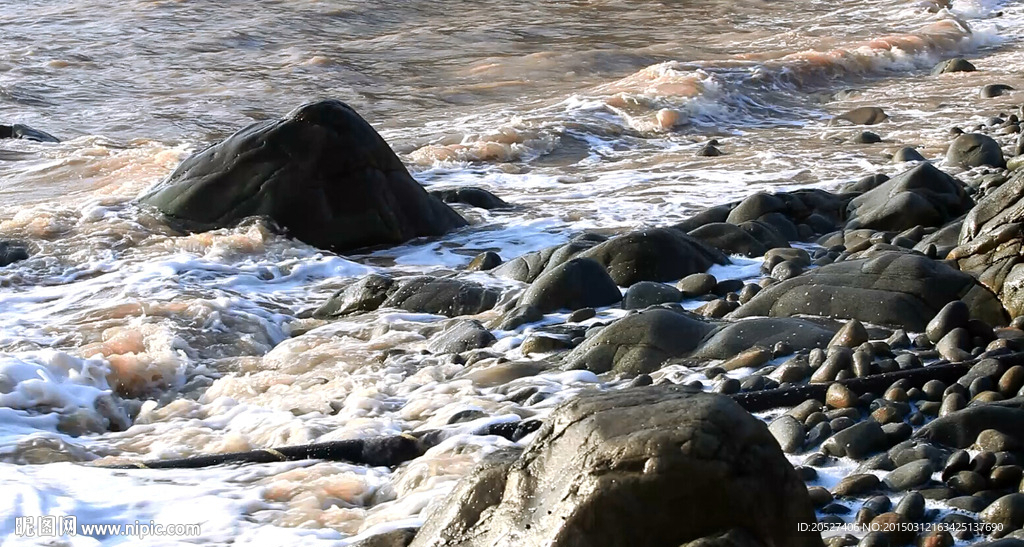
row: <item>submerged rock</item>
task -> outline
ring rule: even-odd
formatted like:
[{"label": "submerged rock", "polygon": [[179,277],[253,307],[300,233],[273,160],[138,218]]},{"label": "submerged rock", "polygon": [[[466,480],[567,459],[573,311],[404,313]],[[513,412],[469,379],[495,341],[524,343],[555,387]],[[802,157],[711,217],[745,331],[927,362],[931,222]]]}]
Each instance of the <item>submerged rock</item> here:
[{"label": "submerged rock", "polygon": [[12,240],[0,241],[0,267],[6,266],[29,258],[30,254],[26,243]]},{"label": "submerged rock", "polygon": [[822,547],[819,534],[799,531],[800,525],[816,522],[807,490],[763,422],[751,416],[729,398],[674,387],[652,386],[583,395],[560,405],[545,422],[534,441],[518,459],[507,453],[461,481],[450,496],[430,512],[411,547],[559,547],[582,546],[628,547],[677,547],[681,545],[719,545],[700,540],[739,535],[765,546]]},{"label": "submerged rock", "polygon": [[496,341],[495,336],[477,320],[457,320],[433,337],[427,345],[427,349],[433,353],[459,353],[488,346]]},{"label": "submerged rock", "polygon": [[500,294],[498,289],[485,287],[477,283],[457,279],[426,276],[410,277],[396,280],[379,274],[371,274],[334,294],[327,302],[314,312],[314,317],[323,319],[376,310],[380,308],[396,308],[412,312],[438,314],[450,317],[478,314],[494,307]]},{"label": "submerged rock", "polygon": [[844,120],[856,125],[871,125],[878,124],[890,118],[881,107],[859,107],[834,117],[833,121]]},{"label": "submerged rock", "polygon": [[322,248],[344,251],[372,245],[400,243],[419,236],[436,236],[466,224],[465,220],[441,201],[427,193],[410,175],[386,142],[349,106],[335,99],[303,105],[282,119],[256,123],[183,161],[168,178],[139,200],[153,206],[190,229],[202,230],[230,226],[249,216],[267,216],[295,238]]},{"label": "submerged rock", "polygon": [[1007,319],[1002,306],[992,293],[970,275],[920,255],[894,251],[882,251],[869,258],[848,260],[826,265],[763,290],[729,316],[736,318],[759,316],[787,317],[797,315],[812,315],[836,318],[858,319],[863,322],[890,326],[920,333],[944,305],[954,300],[963,300],[971,310],[973,316],[991,325],[1005,324]]},{"label": "submerged rock", "polygon": [[965,59],[961,58],[954,58],[939,63],[933,68],[932,73],[934,75],[957,72],[971,72],[976,71],[976,67],[971,63]]},{"label": "submerged rock", "polygon": [[38,142],[55,143],[60,143],[59,139],[47,133],[22,124],[14,124],[12,125],[0,125],[0,139],[10,138],[30,140]]}]

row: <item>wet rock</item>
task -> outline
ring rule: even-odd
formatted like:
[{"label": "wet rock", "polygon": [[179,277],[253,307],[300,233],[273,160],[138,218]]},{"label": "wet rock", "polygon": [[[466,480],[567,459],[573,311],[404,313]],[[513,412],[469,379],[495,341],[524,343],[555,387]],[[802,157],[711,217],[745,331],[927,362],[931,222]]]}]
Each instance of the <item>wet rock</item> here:
[{"label": "wet rock", "polygon": [[732,206],[726,204],[707,208],[673,226],[676,229],[683,232],[690,232],[703,225],[711,223],[724,222],[732,208]]},{"label": "wet rock", "polygon": [[954,448],[966,448],[972,445],[983,430],[992,429],[1015,438],[1024,438],[1024,409],[990,405],[981,405],[962,409],[936,419],[921,428],[913,437]]},{"label": "wet rock", "polygon": [[803,446],[805,435],[805,428],[803,424],[791,416],[784,415],[773,421],[769,426],[769,430],[780,446],[784,453],[793,453],[799,450]]},{"label": "wet rock", "polygon": [[845,477],[834,487],[832,492],[834,496],[851,497],[858,497],[879,489],[881,482],[876,475],[868,473],[863,474],[852,474]]},{"label": "wet rock", "polygon": [[195,231],[230,226],[249,216],[267,216],[292,236],[318,247],[342,251],[373,245],[400,243],[419,236],[436,236],[467,224],[465,220],[441,201],[430,195],[413,179],[385,141],[355,111],[341,101],[329,100],[303,105],[284,118],[256,123],[183,161],[167,179],[139,200],[156,208]]},{"label": "wet rock", "polygon": [[832,331],[810,321],[793,318],[753,318],[748,320],[726,324],[707,337],[698,350],[693,353],[692,358],[701,360],[710,359],[726,359],[750,348],[757,347],[765,348],[772,347],[781,342],[788,344],[792,351],[821,347],[825,347],[828,341],[833,335]]},{"label": "wet rock", "polygon": [[829,347],[834,346],[842,346],[852,348],[859,346],[870,339],[867,330],[860,321],[854,319],[849,321],[839,330],[828,344]]},{"label": "wet rock", "polygon": [[930,478],[934,471],[931,463],[927,460],[919,460],[914,462],[908,463],[890,472],[883,481],[887,487],[895,491],[904,491],[912,488],[921,486],[929,482]]},{"label": "wet rock", "polygon": [[[386,297],[378,307],[395,308],[417,313],[428,313],[454,317],[464,315],[474,315],[493,308],[500,294],[498,289],[485,287],[477,283],[450,278],[441,278],[429,276],[418,276],[396,280],[388,285],[385,293]],[[346,289],[333,296],[319,309],[313,313],[315,317],[323,318],[344,315],[354,310],[366,310],[380,299],[380,293],[359,291],[354,296]],[[353,297],[367,296],[366,300],[352,300]],[[380,287],[375,280],[369,283]]]},{"label": "wet rock", "polygon": [[975,444],[979,449],[992,452],[998,452],[1015,451],[1022,448],[1022,443],[1013,437],[994,429],[987,429],[978,434]]},{"label": "wet rock", "polygon": [[864,131],[859,133],[853,137],[852,142],[859,144],[869,144],[881,142],[882,138],[876,133],[868,131]]},{"label": "wet rock", "polygon": [[965,59],[961,58],[954,58],[938,63],[932,70],[932,74],[934,75],[957,72],[972,72],[976,70],[976,67],[971,63]]},{"label": "wet rock", "polygon": [[431,191],[430,194],[436,197],[446,203],[459,203],[490,210],[497,209],[510,208],[510,205],[490,192],[481,188],[473,187],[461,187],[463,188],[445,189]]},{"label": "wet rock", "polygon": [[19,241],[9,240],[5,241],[0,241],[0,268],[27,259],[30,255],[27,244]]},{"label": "wet rock", "polygon": [[832,121],[844,120],[856,125],[871,125],[878,124],[890,118],[881,107],[859,107],[844,113],[835,117]]},{"label": "wet rock", "polygon": [[417,532],[417,528],[401,528],[375,535],[352,544],[351,547],[407,547],[412,541]]},{"label": "wet rock", "polygon": [[717,280],[713,275],[705,273],[697,273],[686,276],[677,283],[676,288],[683,293],[684,297],[689,297],[702,296],[711,293],[717,284]]},{"label": "wet rock", "polygon": [[613,304],[623,299],[618,287],[605,270],[603,266],[594,260],[586,258],[575,258],[547,270],[532,283],[519,300],[519,306],[533,306],[545,314],[561,309],[574,310],[587,307],[600,307]]},{"label": "wet rock", "polygon": [[726,371],[731,371],[743,368],[759,368],[769,361],[772,357],[772,351],[763,347],[752,347],[744,351],[725,361],[719,366]]},{"label": "wet rock", "polygon": [[912,147],[901,147],[893,156],[892,161],[896,163],[918,161],[926,161],[926,158],[922,154]]},{"label": "wet rock", "polygon": [[1005,167],[1005,162],[1000,145],[992,138],[980,133],[967,133],[957,137],[951,144],[946,153],[946,161],[950,165],[968,168],[983,166],[1000,167]]},{"label": "wet rock", "polygon": [[565,369],[585,369],[596,373],[613,372],[632,375],[652,372],[660,367],[669,358],[683,356],[696,349],[704,337],[713,330],[713,326],[687,312],[658,308],[652,308],[625,317],[604,328],[595,336],[588,338],[565,358]]},{"label": "wet rock", "polygon": [[667,281],[679,279],[693,273],[704,272],[714,264],[726,265],[730,261],[719,251],[677,230],[669,228],[661,228],[627,234],[609,240],[581,253],[581,257],[592,258],[604,266],[617,285],[627,287],[639,281]]},{"label": "wet rock", "polygon": [[749,257],[763,256],[769,249],[765,244],[759,241],[747,231],[733,224],[723,222],[706,224],[690,232],[689,235],[730,255],[743,255]]},{"label": "wet rock", "polygon": [[461,481],[449,497],[428,515],[411,547],[462,547],[502,545],[546,546],[595,545],[626,547],[637,544],[637,530],[643,530],[646,544],[678,546],[741,528],[763,545],[822,546],[819,534],[797,532],[799,523],[815,522],[807,491],[764,425],[726,397],[655,386],[582,396],[561,405],[545,422],[532,445],[517,460],[506,460],[478,471]]},{"label": "wet rock", "polygon": [[987,84],[980,89],[979,94],[980,98],[992,98],[1000,96],[1014,89],[1012,86],[1004,84]]},{"label": "wet rock", "polygon": [[550,247],[542,250],[528,253],[512,259],[493,270],[495,275],[528,283],[532,282],[549,268],[555,267],[575,257],[582,252],[592,248],[602,242],[607,241],[605,237],[594,234],[583,234],[563,245]]},{"label": "wet rock", "polygon": [[0,139],[6,139],[8,138],[29,140],[38,142],[51,143],[60,143],[59,139],[47,133],[22,124],[15,124],[11,125],[0,125]]},{"label": "wet rock", "polygon": [[951,331],[947,334],[936,344],[936,348],[942,357],[952,362],[962,362],[972,358],[969,351],[972,346],[971,338],[966,328],[958,328]]},{"label": "wet rock", "polygon": [[850,389],[843,385],[838,383],[834,383],[828,387],[826,395],[826,405],[832,408],[852,408],[858,405],[859,401],[857,397]]},{"label": "wet rock", "polygon": [[873,421],[864,421],[847,428],[835,434],[823,444],[823,451],[831,455],[839,457],[846,456],[856,460],[862,459],[870,454],[888,448],[888,440],[881,425]]},{"label": "wet rock", "polygon": [[571,347],[571,343],[567,340],[558,337],[535,334],[525,339],[519,348],[523,355],[529,355],[537,353],[544,353],[561,350]]},{"label": "wet rock", "polygon": [[474,320],[460,320],[452,323],[442,331],[433,337],[427,346],[428,351],[435,353],[459,353],[488,346],[496,341],[495,336],[478,321]]},{"label": "wet rock", "polygon": [[999,498],[979,514],[981,521],[995,526],[999,529],[991,535],[995,537],[1001,537],[1024,526],[1024,493],[1014,493]]},{"label": "wet rock", "polygon": [[699,149],[695,153],[696,156],[701,157],[716,157],[722,155],[722,152],[715,146],[711,144],[705,144]]},{"label": "wet rock", "polygon": [[903,328],[921,332],[942,306],[953,300],[964,300],[972,310],[972,314],[990,324],[1003,324],[1006,319],[1001,305],[987,289],[979,284],[969,275],[922,256],[896,252],[882,252],[870,258],[844,261],[825,266],[765,289],[730,315],[731,317],[813,315],[841,318],[855,318],[863,322]]},{"label": "wet rock", "polygon": [[683,293],[672,286],[657,282],[647,281],[643,281],[630,286],[624,297],[622,307],[625,309],[642,309],[652,305],[677,302],[683,299]]},{"label": "wet rock", "polygon": [[877,187],[853,199],[848,206],[848,218],[847,229],[869,228],[876,230],[901,231],[918,226],[941,226],[969,210],[974,204],[959,181],[928,163],[923,163],[894,177]]},{"label": "wet rock", "polygon": [[966,304],[961,301],[957,300],[945,305],[926,326],[925,332],[931,342],[936,343],[953,330],[959,328],[966,328],[970,320],[970,311]]},{"label": "wet rock", "polygon": [[475,256],[467,266],[467,270],[472,271],[488,271],[494,269],[502,264],[502,260],[498,254],[492,251],[488,251]]}]

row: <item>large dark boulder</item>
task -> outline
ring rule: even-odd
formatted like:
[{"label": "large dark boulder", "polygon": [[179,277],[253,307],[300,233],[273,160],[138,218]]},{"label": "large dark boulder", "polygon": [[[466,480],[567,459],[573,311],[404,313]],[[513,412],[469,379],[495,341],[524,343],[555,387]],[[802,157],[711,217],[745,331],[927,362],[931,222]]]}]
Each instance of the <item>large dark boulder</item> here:
[{"label": "large dark boulder", "polygon": [[651,372],[657,369],[668,359],[687,355],[697,347],[705,336],[713,330],[714,326],[687,312],[662,308],[652,308],[625,317],[604,328],[595,335],[589,337],[566,356],[564,366],[568,369],[585,369],[599,374],[611,371],[619,374],[634,375]]},{"label": "large dark boulder", "polygon": [[377,274],[370,274],[335,294],[314,313],[314,317],[323,319],[376,310],[380,308],[395,308],[417,313],[430,313],[452,317],[478,314],[494,307],[500,294],[498,289],[485,287],[477,283],[457,279],[428,276],[416,276],[396,280]]},{"label": "large dark boulder", "polygon": [[940,226],[968,211],[974,204],[959,181],[928,163],[923,163],[892,178],[852,200],[847,208],[849,219],[846,229],[872,228],[876,230],[901,231],[918,226]]},{"label": "large dark boulder", "polygon": [[579,256],[593,259],[605,266],[609,274],[618,285],[627,287],[639,281],[666,281],[677,280],[693,273],[704,272],[712,265],[729,263],[728,258],[719,251],[673,228],[658,228],[626,234],[601,243],[583,252]]},{"label": "large dark boulder", "polygon": [[410,547],[675,547],[727,534],[765,546],[822,547],[818,533],[798,531],[816,520],[806,488],[764,424],[727,397],[670,386],[656,386],[581,395],[557,407],[545,421],[533,443],[516,460],[506,453],[461,481],[429,515]]},{"label": "large dark boulder", "polygon": [[14,124],[12,125],[0,125],[0,139],[10,138],[15,139],[21,139],[30,140],[38,142],[55,143],[60,143],[59,139],[47,133],[22,124]]},{"label": "large dark boulder", "polygon": [[600,307],[613,304],[622,300],[622,295],[618,287],[605,270],[603,266],[592,259],[586,258],[575,258],[547,270],[534,281],[519,300],[518,306],[532,306],[544,313],[548,313],[561,309],[575,310],[588,307]]},{"label": "large dark boulder", "polygon": [[995,140],[983,134],[977,133],[961,134],[953,141],[947,151],[946,158],[947,164],[955,166],[969,168],[985,165],[995,167],[1005,167],[1005,162],[1001,148]]},{"label": "large dark boulder", "polygon": [[858,319],[863,322],[891,326],[917,332],[923,331],[927,324],[944,305],[953,300],[963,300],[970,307],[973,316],[991,325],[1006,324],[1006,314],[996,297],[971,276],[942,263],[917,254],[885,250],[869,258],[842,261],[824,266],[764,289],[729,316],[736,318],[759,316],[788,317],[798,315],[812,315],[836,318]]},{"label": "large dark boulder", "polygon": [[199,230],[229,226],[249,216],[267,216],[294,237],[312,245],[341,251],[373,245],[399,243],[420,236],[436,236],[466,224],[465,220],[437,198],[431,196],[414,180],[384,140],[355,111],[341,101],[329,100],[303,105],[282,119],[256,123],[185,160],[168,178],[139,200],[155,207],[173,219],[183,222],[186,228]]},{"label": "large dark boulder", "polygon": [[978,280],[996,294],[1013,317],[1024,314],[1024,172],[1018,172],[1008,181],[987,193],[965,217],[959,235],[958,246],[949,252],[947,258],[955,261],[959,268],[974,275]]}]

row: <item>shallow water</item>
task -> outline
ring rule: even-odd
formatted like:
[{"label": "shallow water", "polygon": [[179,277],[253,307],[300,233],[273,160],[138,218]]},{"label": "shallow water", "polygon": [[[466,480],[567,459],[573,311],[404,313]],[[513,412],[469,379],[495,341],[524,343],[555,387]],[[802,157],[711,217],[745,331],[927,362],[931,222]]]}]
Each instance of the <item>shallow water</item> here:
[{"label": "shallow water", "polygon": [[[304,317],[352,278],[373,271],[410,273],[459,268],[482,250],[495,250],[506,259],[566,240],[583,230],[607,231],[672,223],[704,207],[764,189],[831,188],[870,173],[902,171],[885,156],[907,144],[931,158],[941,157],[950,126],[980,123],[993,111],[1016,111],[1019,94],[981,100],[976,91],[987,82],[1020,86],[1024,6],[1014,1],[956,0],[947,9],[929,2],[874,0],[851,5],[820,1],[520,2],[194,2],[130,0],[113,9],[96,0],[0,4],[0,123],[25,123],[67,139],[56,145],[0,140],[0,237],[28,240],[34,256],[0,272],[0,484],[16,493],[1,500],[0,534],[13,544],[14,516],[76,513],[81,521],[203,523],[200,543],[283,544],[347,544],[360,534],[417,523],[423,510],[486,454],[510,442],[471,434],[488,422],[544,416],[557,402],[582,390],[615,388],[615,381],[585,372],[523,376],[525,367],[486,359],[470,367],[418,353],[447,318],[383,311],[325,324]],[[518,207],[511,211],[460,210],[473,224],[454,233],[369,254],[340,257],[276,235],[257,222],[204,234],[180,234],[131,201],[190,153],[254,121],[280,116],[301,103],[320,97],[342,98],[379,129],[423,184],[434,187],[482,185]],[[438,428],[466,409],[480,411],[480,420],[450,427],[450,438],[413,463],[394,470],[311,462],[196,471],[110,471],[81,464],[182,456]],[[885,140],[872,146],[848,142],[861,128],[829,124],[832,116],[864,104],[884,107],[891,121],[872,128]],[[497,350],[521,364],[520,343],[536,324],[498,334]],[[960,55],[971,58],[979,72],[929,76],[935,62]],[[693,155],[711,137],[726,154],[710,159]],[[75,538],[74,545],[116,544],[124,538]],[[477,273],[476,280],[513,289],[521,285]],[[718,277],[755,275],[747,261]],[[540,395],[516,403],[520,388],[534,388]]]}]

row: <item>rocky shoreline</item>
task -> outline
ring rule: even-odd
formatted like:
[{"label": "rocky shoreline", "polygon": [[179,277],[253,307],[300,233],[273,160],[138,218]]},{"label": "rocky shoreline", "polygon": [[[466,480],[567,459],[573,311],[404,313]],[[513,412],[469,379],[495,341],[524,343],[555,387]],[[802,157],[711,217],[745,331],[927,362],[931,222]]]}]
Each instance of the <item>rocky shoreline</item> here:
[{"label": "rocky shoreline", "polygon": [[[907,545],[943,546],[991,535],[992,545],[1024,544],[1024,256],[1024,150],[1019,113],[1001,112],[984,125],[951,131],[946,166],[966,170],[956,177],[903,149],[893,159],[913,162],[897,176],[873,175],[831,192],[816,189],[756,195],[703,210],[682,223],[618,235],[580,234],[567,243],[504,261],[494,252],[480,254],[463,270],[407,277],[371,274],[354,281],[305,318],[311,325],[385,308],[452,317],[427,343],[429,357],[463,367],[462,376],[487,375],[511,379],[552,371],[586,371],[619,381],[620,390],[584,392],[551,412],[525,449],[499,451],[436,507],[419,534],[405,529],[369,539],[365,546],[573,545],[730,546],[821,545]],[[305,105],[280,121],[250,127],[186,161],[163,185],[141,200],[194,229],[229,225],[249,215],[268,215],[284,232],[310,243],[341,251],[469,228],[445,202],[488,208],[508,205],[480,188],[429,194],[417,185],[380,137],[348,107],[336,101]],[[730,264],[736,256],[761,257],[760,277],[716,280],[707,269]],[[884,122],[887,115],[877,108],[849,112],[836,118],[866,126]],[[525,328],[516,360],[490,348],[497,340]],[[690,371],[685,382],[653,374],[670,365]],[[395,350],[385,360],[413,365],[424,356]],[[507,290],[479,281],[482,274],[520,285]],[[500,394],[522,402],[543,395],[535,391]]]}]

